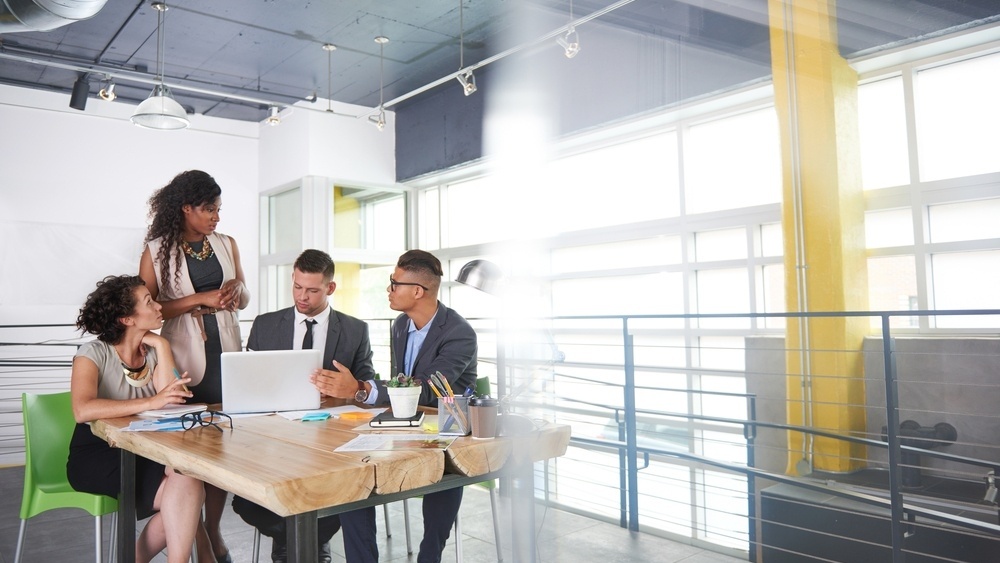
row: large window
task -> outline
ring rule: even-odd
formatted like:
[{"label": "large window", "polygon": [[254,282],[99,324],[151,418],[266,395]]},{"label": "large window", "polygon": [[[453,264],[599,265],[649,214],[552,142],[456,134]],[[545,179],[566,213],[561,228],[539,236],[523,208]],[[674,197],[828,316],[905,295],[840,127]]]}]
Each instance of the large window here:
[{"label": "large window", "polygon": [[[509,185],[484,167],[443,175],[431,185],[417,186],[416,246],[436,250],[453,273],[468,260],[485,257],[501,264],[507,277],[507,297],[489,296],[449,283],[443,298],[460,310],[503,319],[485,331],[504,340],[504,327],[540,345],[553,345],[558,353],[520,386],[546,389],[540,400],[561,402],[545,412],[573,426],[573,435],[617,439],[622,429],[625,349],[634,352],[638,445],[686,451],[727,462],[745,461],[745,439],[739,426],[684,417],[746,417],[745,338],[750,335],[784,335],[784,318],[724,317],[732,313],[780,313],[785,311],[786,280],[779,138],[774,109],[766,96],[727,110],[685,111],[685,118],[667,122],[651,117],[649,127],[606,128],[589,139],[574,139],[564,154],[539,170],[530,187]],[[1000,307],[1000,204],[1000,123],[994,101],[1000,97],[1000,55],[988,55],[930,67],[910,64],[865,77],[858,91],[859,150],[864,199],[870,311]],[[746,484],[743,478],[654,456],[650,466],[639,473],[643,526],[745,550]],[[583,450],[549,464],[551,491],[561,503],[610,518],[617,517],[619,452]],[[955,330],[996,332],[996,318],[972,315],[940,318],[895,316],[893,330],[936,332]],[[555,316],[543,330],[519,333],[516,319]],[[479,354],[492,355],[493,339]],[[627,332],[633,348],[622,344]]]},{"label": "large window", "polygon": [[[930,67],[912,64],[888,70],[888,78],[876,77],[859,86],[859,124],[864,186],[869,204],[866,216],[870,310],[978,309],[995,308],[1000,302],[987,287],[996,276],[996,253],[1000,251],[1000,197],[1000,138],[996,134],[1000,121],[995,108],[1000,92],[1000,54],[993,53],[954,61],[937,61]],[[924,331],[945,329],[996,330],[992,317],[958,316],[939,319],[932,317],[895,317],[896,328],[910,327]],[[906,99],[915,100],[909,110]]]}]

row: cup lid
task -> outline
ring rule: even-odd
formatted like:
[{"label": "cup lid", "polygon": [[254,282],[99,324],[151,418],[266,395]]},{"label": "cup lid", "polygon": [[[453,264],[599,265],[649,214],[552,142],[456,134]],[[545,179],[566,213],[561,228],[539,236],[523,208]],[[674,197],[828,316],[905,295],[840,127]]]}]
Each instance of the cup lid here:
[{"label": "cup lid", "polygon": [[498,406],[498,400],[490,397],[479,397],[470,399],[469,406],[483,406],[487,407],[494,406]]}]

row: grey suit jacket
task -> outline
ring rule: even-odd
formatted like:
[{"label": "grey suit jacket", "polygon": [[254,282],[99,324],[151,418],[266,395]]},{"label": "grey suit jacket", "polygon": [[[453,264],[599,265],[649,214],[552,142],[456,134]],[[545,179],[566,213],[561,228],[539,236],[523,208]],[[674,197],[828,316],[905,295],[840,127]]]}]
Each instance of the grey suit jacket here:
[{"label": "grey suit jacket", "polygon": [[[363,321],[335,310],[331,311],[323,362],[323,369],[334,370],[332,362],[334,359],[350,369],[356,379],[365,381],[374,379],[375,373],[372,362],[372,352],[370,344],[368,325]],[[293,350],[293,341],[295,316],[294,311],[292,307],[257,316],[253,322],[247,342],[247,350]]]},{"label": "grey suit jacket", "polygon": [[[473,328],[461,315],[438,302],[438,310],[414,363],[411,375],[426,380],[429,375],[438,371],[447,378],[455,393],[460,396],[468,387],[475,387],[477,376],[477,337]],[[403,313],[394,321],[391,330],[392,376],[403,370],[408,334],[408,317]],[[427,385],[423,385],[419,404],[437,406],[436,397]],[[384,391],[384,381],[379,381],[379,403],[388,402],[388,393]]]}]

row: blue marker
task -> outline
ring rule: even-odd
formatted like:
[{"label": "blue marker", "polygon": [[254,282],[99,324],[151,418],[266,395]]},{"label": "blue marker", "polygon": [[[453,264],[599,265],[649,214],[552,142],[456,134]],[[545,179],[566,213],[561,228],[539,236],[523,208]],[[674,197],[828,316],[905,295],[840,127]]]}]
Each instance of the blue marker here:
[{"label": "blue marker", "polygon": [[[175,377],[178,380],[182,379],[181,375],[178,371],[176,367],[174,367],[173,370]],[[190,393],[189,389],[184,385],[182,383],[182,388],[184,392]]]}]

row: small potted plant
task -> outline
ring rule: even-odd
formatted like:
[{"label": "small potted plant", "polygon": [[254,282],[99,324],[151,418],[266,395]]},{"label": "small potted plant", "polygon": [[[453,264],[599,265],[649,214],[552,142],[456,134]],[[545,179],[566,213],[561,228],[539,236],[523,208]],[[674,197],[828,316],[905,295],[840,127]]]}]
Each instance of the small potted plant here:
[{"label": "small potted plant", "polygon": [[386,384],[393,416],[397,418],[407,418],[415,416],[421,392],[421,382],[413,377],[400,373],[387,381]]}]

